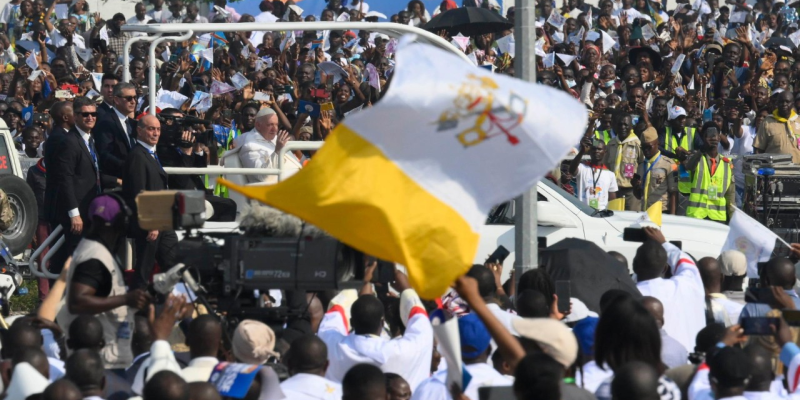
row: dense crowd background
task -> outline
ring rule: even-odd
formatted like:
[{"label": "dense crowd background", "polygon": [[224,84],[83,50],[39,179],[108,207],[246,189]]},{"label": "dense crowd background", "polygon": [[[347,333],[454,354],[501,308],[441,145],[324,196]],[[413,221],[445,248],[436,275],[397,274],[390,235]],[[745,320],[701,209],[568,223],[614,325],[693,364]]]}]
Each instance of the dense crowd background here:
[{"label": "dense crowd background", "polygon": [[[571,297],[568,308],[560,307],[554,281],[543,268],[524,273],[517,284],[501,280],[502,264],[474,265],[441,300],[423,302],[397,270],[390,286],[366,283],[359,291],[323,292],[272,291],[260,294],[264,308],[281,305],[306,311],[277,325],[244,319],[233,328],[176,295],[157,302],[147,288],[154,271],[177,263],[175,232],[142,229],[137,221],[135,196],[142,190],[204,189],[212,221],[233,221],[239,210],[222,187],[214,187],[202,176],[165,174],[163,167],[241,166],[247,168],[275,167],[287,141],[322,141],[345,116],[376,104],[391,83],[397,39],[371,31],[198,32],[188,41],[162,43],[156,50],[157,87],[149,87],[146,43],[134,43],[130,50],[130,82],[123,82],[124,44],[139,33],[121,31],[121,26],[170,23],[388,20],[424,28],[439,13],[467,6],[500,13],[494,1],[444,1],[432,11],[416,0],[394,10],[372,10],[366,2],[331,0],[321,15],[305,15],[299,2],[263,1],[260,15],[241,14],[224,0],[215,0],[207,14],[200,4],[158,0],[136,4],[135,15],[100,16],[83,0],[73,2],[14,0],[0,11],[0,112],[25,156],[40,159],[27,177],[40,205],[36,245],[60,225],[66,241],[51,261],[50,270],[62,273],[58,281],[39,280],[41,304],[33,315],[16,318],[2,334],[0,381],[7,399],[221,399],[486,399],[488,387],[503,399],[770,399],[796,396],[800,358],[797,323],[796,258],[775,258],[760,267],[759,278],[746,280],[747,260],[736,250],[696,261],[651,228],[633,260],[618,261],[634,273],[636,290],[605,290],[598,307]],[[589,125],[571,163],[554,169],[547,177],[595,209],[605,209],[611,200],[625,198],[624,209],[642,211],[661,201],[662,211],[725,223],[745,193],[741,157],[758,152],[786,154],[800,163],[800,125],[797,121],[795,87],[800,71],[794,60],[800,41],[795,3],[716,1],[679,2],[673,11],[654,0],[601,0],[597,7],[575,0],[537,2],[537,81],[570,94],[591,109]],[[499,74],[514,74],[513,6],[507,10],[505,28],[464,36],[458,30],[434,30],[476,65]],[[428,315],[442,312],[457,318],[459,346],[438,341]],[[134,271],[125,275],[116,254],[126,237],[134,240]],[[314,152],[290,151],[282,157],[288,175],[304,167]],[[462,385],[448,386],[449,355],[459,353],[464,365]],[[747,337],[741,324],[761,323],[767,328]],[[268,182],[275,177],[247,176],[248,183]],[[157,104],[148,104],[150,91],[156,92]],[[367,265],[368,279],[377,265]],[[158,116],[145,115],[154,106]]]}]

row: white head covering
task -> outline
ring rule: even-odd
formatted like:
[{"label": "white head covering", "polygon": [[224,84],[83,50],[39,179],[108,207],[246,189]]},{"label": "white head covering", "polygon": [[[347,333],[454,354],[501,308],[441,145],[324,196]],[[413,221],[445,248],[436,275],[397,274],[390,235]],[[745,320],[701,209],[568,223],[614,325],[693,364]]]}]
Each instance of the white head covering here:
[{"label": "white head covering", "polygon": [[687,116],[687,113],[684,108],[683,108],[679,106],[674,106],[668,109],[668,118],[669,120],[673,120],[677,118],[682,115],[683,116]]}]

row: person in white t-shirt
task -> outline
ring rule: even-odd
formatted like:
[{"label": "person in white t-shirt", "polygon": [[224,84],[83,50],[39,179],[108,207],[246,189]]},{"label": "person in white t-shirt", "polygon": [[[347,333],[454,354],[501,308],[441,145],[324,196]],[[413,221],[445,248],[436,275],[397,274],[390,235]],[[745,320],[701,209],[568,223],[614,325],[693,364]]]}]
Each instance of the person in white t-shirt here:
[{"label": "person in white t-shirt", "polygon": [[[575,177],[577,182],[577,194],[580,201],[598,210],[602,210],[606,209],[609,201],[615,199],[618,188],[615,174],[609,170],[601,161],[605,154],[606,149],[604,141],[593,140],[589,137],[585,137],[581,142],[581,147],[579,152],[570,164],[569,173]],[[588,163],[582,163],[582,158],[587,153],[589,153],[591,161]]]}]

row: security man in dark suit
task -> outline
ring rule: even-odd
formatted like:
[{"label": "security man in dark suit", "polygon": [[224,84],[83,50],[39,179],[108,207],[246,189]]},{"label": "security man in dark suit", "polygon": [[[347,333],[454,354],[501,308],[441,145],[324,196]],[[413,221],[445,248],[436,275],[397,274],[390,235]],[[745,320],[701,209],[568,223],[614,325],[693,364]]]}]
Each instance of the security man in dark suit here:
[{"label": "security man in dark suit", "polygon": [[177,237],[174,231],[145,231],[138,224],[138,212],[135,201],[136,196],[143,191],[156,191],[168,189],[168,179],[156,152],[156,146],[160,137],[161,127],[159,120],[154,116],[149,114],[142,117],[137,123],[137,142],[128,155],[123,169],[122,180],[122,195],[135,215],[129,236],[135,240],[136,257],[134,267],[137,272],[135,277],[134,288],[140,288],[146,286],[152,272],[154,260],[158,261],[160,266],[166,269],[170,268],[176,263]]},{"label": "security man in dark suit", "polygon": [[91,133],[94,129],[97,116],[96,104],[86,97],[78,97],[72,102],[75,116],[75,126],[67,133],[53,137],[48,142],[48,146],[53,145],[56,150],[51,153],[46,161],[49,170],[46,176],[45,209],[48,214],[47,219],[53,230],[58,224],[62,226],[65,236],[65,242],[53,257],[49,271],[56,273],[60,272],[66,260],[76,247],[83,231],[89,202],[100,192],[100,177],[97,153]]},{"label": "security man in dark suit", "polygon": [[130,151],[134,147],[136,134],[135,127],[136,122],[127,116],[133,115],[137,102],[136,88],[130,83],[118,83],[114,88],[114,107],[112,112],[107,113],[98,122],[94,134],[100,156],[100,166],[103,173],[122,179],[126,159]]},{"label": "security man in dark suit", "polygon": [[119,82],[119,80],[116,75],[109,73],[105,73],[101,79],[101,84],[100,93],[103,97],[103,101],[97,108],[99,117],[98,121],[103,118],[106,114],[114,114],[113,109],[114,107],[112,102],[114,98],[113,89]]}]

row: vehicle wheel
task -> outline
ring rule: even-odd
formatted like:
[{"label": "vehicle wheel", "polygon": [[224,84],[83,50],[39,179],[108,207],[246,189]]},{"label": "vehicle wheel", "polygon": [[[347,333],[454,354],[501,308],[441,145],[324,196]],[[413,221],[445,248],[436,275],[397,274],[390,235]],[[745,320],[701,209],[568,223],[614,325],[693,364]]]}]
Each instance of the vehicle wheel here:
[{"label": "vehicle wheel", "polygon": [[0,176],[0,187],[8,196],[9,202],[14,214],[14,218],[10,227],[6,230],[2,232],[2,239],[5,244],[13,255],[23,252],[32,241],[38,222],[38,209],[36,200],[33,191],[23,179],[13,175],[7,175],[5,176]]}]

